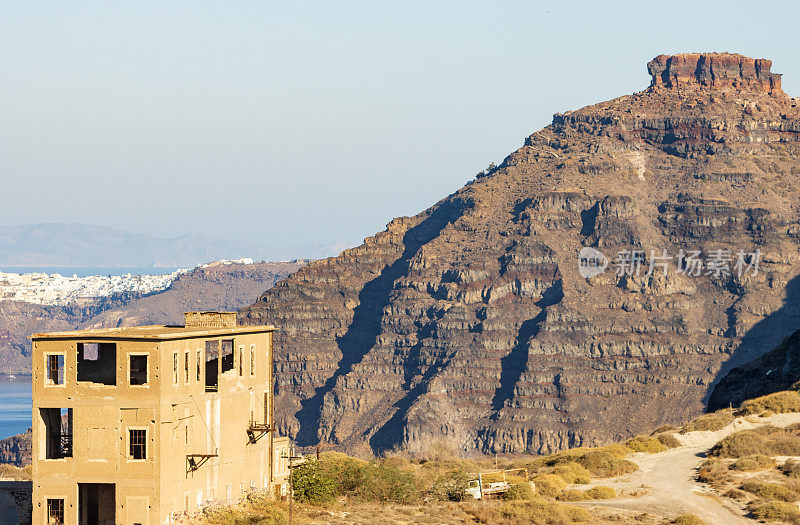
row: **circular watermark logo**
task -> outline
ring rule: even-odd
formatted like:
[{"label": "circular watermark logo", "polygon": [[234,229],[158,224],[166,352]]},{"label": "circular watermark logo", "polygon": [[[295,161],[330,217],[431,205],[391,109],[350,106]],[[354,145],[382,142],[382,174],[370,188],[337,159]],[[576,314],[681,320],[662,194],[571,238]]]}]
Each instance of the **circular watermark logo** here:
[{"label": "circular watermark logo", "polygon": [[587,279],[601,274],[605,271],[609,264],[608,258],[601,252],[595,248],[587,247],[583,247],[579,253],[578,268],[579,274],[583,277]]}]

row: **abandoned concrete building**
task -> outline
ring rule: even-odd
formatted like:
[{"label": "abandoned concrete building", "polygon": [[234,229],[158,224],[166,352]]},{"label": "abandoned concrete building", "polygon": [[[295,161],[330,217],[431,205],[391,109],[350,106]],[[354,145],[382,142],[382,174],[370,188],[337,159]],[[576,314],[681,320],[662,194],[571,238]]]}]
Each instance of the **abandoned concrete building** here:
[{"label": "abandoned concrete building", "polygon": [[33,338],[33,523],[98,524],[144,524],[171,523],[176,513],[191,512],[211,500],[234,500],[251,489],[285,490],[288,474],[285,457],[289,439],[274,436],[272,417],[272,326],[237,326],[234,313],[195,312],[185,314],[185,326],[151,326],[37,334]]}]

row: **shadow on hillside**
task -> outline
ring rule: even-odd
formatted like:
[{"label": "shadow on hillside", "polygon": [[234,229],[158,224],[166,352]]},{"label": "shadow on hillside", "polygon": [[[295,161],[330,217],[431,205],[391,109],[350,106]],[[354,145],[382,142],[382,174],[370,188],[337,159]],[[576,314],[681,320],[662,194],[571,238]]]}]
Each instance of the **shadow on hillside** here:
[{"label": "shadow on hillside", "polygon": [[[791,279],[786,287],[783,306],[756,324],[744,335],[741,343],[733,353],[731,357],[721,368],[707,391],[707,409],[712,411],[728,407],[730,403],[735,406],[747,399],[776,391],[787,387],[776,376],[766,377],[766,371],[753,370],[751,374],[747,374],[748,380],[743,382],[745,376],[742,371],[760,357],[775,348],[788,336],[800,328],[800,276]],[[800,380],[799,376],[791,382]]]},{"label": "shadow on hillside", "polygon": [[520,328],[515,346],[508,355],[501,359],[501,367],[500,386],[496,389],[492,402],[492,419],[497,419],[501,410],[514,394],[514,389],[528,365],[530,343],[538,334],[546,319],[548,307],[560,302],[564,297],[562,280],[558,278],[551,287],[547,289],[540,300],[535,303],[542,310],[534,318],[523,322]]},{"label": "shadow on hillside", "polygon": [[[408,392],[394,405],[396,409],[391,417],[369,440],[370,447],[376,455],[382,451],[391,449],[402,441],[403,428],[409,411],[418,398],[427,391],[428,387],[435,376],[448,367],[456,351],[451,351],[446,355],[437,357],[435,362],[420,376],[416,373],[422,366],[421,358],[422,342],[420,341],[412,349],[410,362],[406,362],[405,381],[402,389]],[[419,377],[418,381],[414,381],[415,377]]]},{"label": "shadow on hillside", "polygon": [[395,281],[405,273],[411,260],[425,244],[436,238],[445,227],[463,214],[465,204],[457,200],[449,200],[441,203],[426,219],[406,232],[403,238],[404,249],[402,255],[392,264],[384,268],[379,276],[365,284],[359,294],[359,304],[354,310],[353,318],[345,334],[336,340],[342,355],[335,372],[322,386],[317,388],[313,396],[301,402],[301,408],[296,414],[300,427],[296,439],[297,445],[306,446],[317,444],[319,440],[320,421],[325,396],[333,390],[339,378],[349,373],[366,355],[375,344],[381,330],[381,322],[384,308],[389,305]]}]

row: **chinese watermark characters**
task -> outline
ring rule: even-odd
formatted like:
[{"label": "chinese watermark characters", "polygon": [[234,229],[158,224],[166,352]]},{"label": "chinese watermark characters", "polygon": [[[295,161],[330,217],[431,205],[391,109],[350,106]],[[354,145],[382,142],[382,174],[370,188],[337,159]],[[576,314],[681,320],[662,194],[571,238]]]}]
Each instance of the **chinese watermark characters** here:
[{"label": "chinese watermark characters", "polygon": [[649,251],[649,258],[645,250],[629,250],[625,249],[618,251],[615,258],[611,261],[601,252],[593,248],[584,247],[579,254],[579,272],[582,277],[590,278],[605,272],[606,268],[612,267],[617,277],[629,276],[650,276],[657,272],[667,275],[673,265],[675,274],[693,277],[704,276],[715,278],[723,278],[734,275],[741,278],[747,275],[757,276],[762,254],[757,247],[752,253],[741,250],[737,252],[721,248],[712,249],[708,251],[679,249],[676,254],[669,254],[666,249]]}]

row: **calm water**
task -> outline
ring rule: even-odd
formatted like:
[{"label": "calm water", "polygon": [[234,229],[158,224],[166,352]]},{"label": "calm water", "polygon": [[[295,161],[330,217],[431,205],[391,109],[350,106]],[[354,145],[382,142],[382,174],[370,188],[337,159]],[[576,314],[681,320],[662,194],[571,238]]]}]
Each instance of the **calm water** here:
[{"label": "calm water", "polygon": [[0,439],[4,439],[25,432],[31,425],[31,408],[32,404],[31,383],[28,381],[16,381],[12,382],[0,382]]},{"label": "calm water", "polygon": [[25,267],[3,266],[0,271],[10,273],[35,273],[60,274],[64,276],[69,276],[76,275],[79,277],[85,277],[95,275],[105,275],[120,276],[129,274],[134,275],[166,275],[180,269],[176,267]]}]

